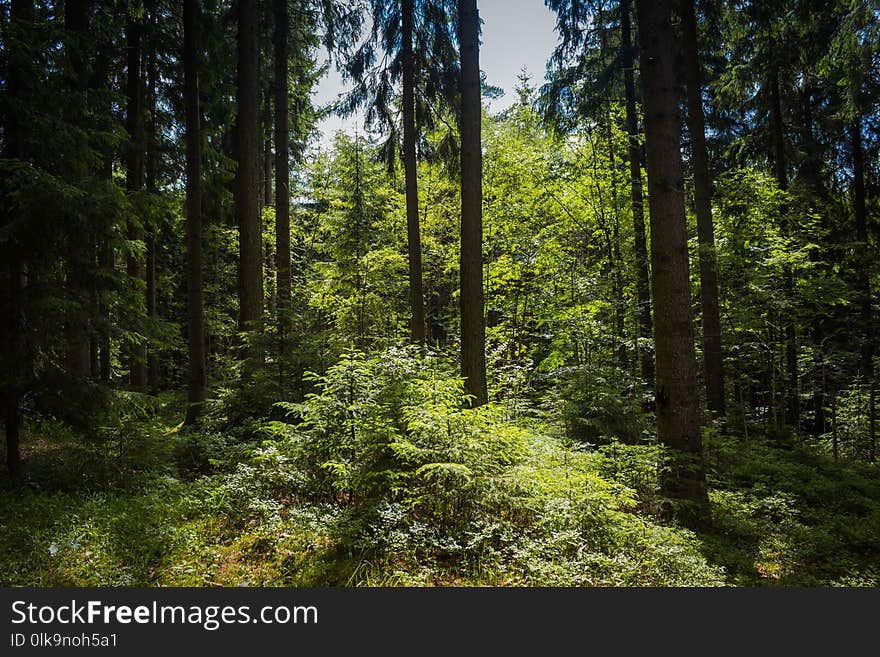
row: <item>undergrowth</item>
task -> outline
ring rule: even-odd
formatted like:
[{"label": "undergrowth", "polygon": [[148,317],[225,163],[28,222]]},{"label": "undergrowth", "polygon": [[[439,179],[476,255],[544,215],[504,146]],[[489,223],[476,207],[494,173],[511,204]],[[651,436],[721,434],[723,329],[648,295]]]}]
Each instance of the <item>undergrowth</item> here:
[{"label": "undergrowth", "polygon": [[707,431],[706,452],[710,476],[711,523],[698,534],[661,519],[662,501],[656,475],[663,453],[650,443],[632,445],[613,440],[595,449],[568,440],[562,424],[497,403],[472,410],[451,362],[442,355],[395,347],[373,358],[354,352],[311,382],[314,392],[298,403],[280,401],[264,417],[251,420],[248,431],[226,432],[223,417],[208,418],[197,430],[184,430],[174,424],[181,401],[169,396],[153,400],[153,413],[134,412],[86,436],[55,422],[30,422],[25,439],[29,485],[0,490],[0,585],[343,586],[447,585],[574,586],[877,585],[880,550],[880,488],[875,467],[838,462],[806,448],[781,449],[754,437],[750,441]]}]

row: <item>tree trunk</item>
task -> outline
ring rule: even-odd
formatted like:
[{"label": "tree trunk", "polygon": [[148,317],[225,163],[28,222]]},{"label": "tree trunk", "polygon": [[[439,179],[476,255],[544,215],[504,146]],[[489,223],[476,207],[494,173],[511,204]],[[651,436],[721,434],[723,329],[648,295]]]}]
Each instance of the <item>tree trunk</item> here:
[{"label": "tree trunk", "polygon": [[[239,231],[239,267],[238,276],[239,298],[239,330],[253,332],[261,331],[263,303],[261,222],[258,203],[259,159],[261,151],[259,121],[258,49],[257,37],[258,11],[256,0],[239,0],[237,5],[238,31],[237,47],[238,51],[237,103],[238,111],[235,133],[237,166],[234,191],[235,212]],[[260,360],[259,350],[252,346],[247,355],[252,366]]]},{"label": "tree trunk", "polygon": [[[108,385],[111,380],[112,370],[111,316],[106,302],[101,301],[99,305],[98,312],[103,324],[99,338],[99,359],[100,381]],[[99,268],[109,274],[115,270],[115,260],[113,248],[106,240],[99,248],[98,259]],[[112,171],[108,171],[105,176],[108,181],[112,176]],[[108,168],[112,169],[112,162]]]},{"label": "tree trunk", "polygon": [[869,244],[863,150],[861,126],[861,115],[850,126],[853,172],[853,197],[854,217],[859,250],[857,261],[860,322],[863,333],[861,337],[859,369],[870,389],[869,418],[869,432],[870,460],[874,463],[876,456],[876,394],[873,363],[875,334],[872,307],[872,296],[870,272],[872,263]]},{"label": "tree trunk", "polygon": [[[127,96],[126,127],[129,137],[126,162],[126,189],[131,193],[139,192],[143,189],[144,169],[143,149],[144,145],[142,108],[143,95],[141,73],[141,45],[142,27],[138,19],[129,16],[126,27],[127,69],[127,79],[126,90]],[[146,348],[144,344],[131,345],[129,352],[130,385],[137,390],[142,390],[146,385]],[[129,255],[127,261],[127,272],[130,277],[145,282],[144,262],[135,255]],[[141,241],[145,238],[143,228],[130,220],[127,227],[127,236],[130,241]]]},{"label": "tree trunk", "polygon": [[459,33],[461,69],[461,222],[460,285],[461,339],[461,369],[468,393],[473,397],[472,406],[484,405],[488,400],[486,376],[484,301],[482,279],[482,178],[481,129],[481,97],[479,63],[479,20],[476,0],[458,0]]},{"label": "tree trunk", "polygon": [[[89,327],[90,291],[87,284],[90,248],[82,249],[81,235],[75,235],[67,256],[67,285],[70,294],[82,310],[78,313],[69,313],[66,319],[66,368],[69,375],[76,379],[85,379],[90,373]],[[89,147],[86,141],[86,96],[88,88],[88,55],[83,41],[89,26],[89,0],[68,0],[64,5],[64,17],[67,36],[65,47],[71,70],[71,85],[72,101],[66,104],[70,121],[78,130],[79,147],[84,151]],[[73,162],[67,173],[74,182],[80,180],[89,175],[86,158]],[[89,235],[86,240],[92,241]]]},{"label": "tree trunk", "polygon": [[401,50],[403,70],[402,105],[403,137],[403,158],[405,174],[406,211],[407,221],[407,244],[409,271],[410,338],[415,343],[424,343],[426,334],[424,297],[423,291],[417,172],[415,106],[415,60],[413,50],[413,22],[414,0],[401,0],[402,19]]},{"label": "tree trunk", "polygon": [[[267,125],[263,148],[263,173],[262,206],[269,207],[273,205],[272,184],[272,167],[273,163],[272,144],[270,136],[271,124],[271,113],[267,111],[266,116]],[[268,92],[267,94],[267,106],[269,102]]]},{"label": "tree trunk", "polygon": [[[102,383],[109,384],[111,377],[111,318],[106,296],[106,290],[98,291],[95,307],[95,317],[98,369],[98,378]],[[90,83],[91,91],[108,91],[110,84],[110,73],[112,54],[116,42],[108,36],[104,37],[97,53]],[[109,278],[115,271],[114,253],[109,228],[105,228],[96,241],[97,261],[98,268],[104,276]],[[101,163],[98,172],[98,176],[102,183],[108,186],[112,185],[113,163],[116,150],[110,145],[105,144],[100,147]],[[112,120],[112,102],[108,94],[101,111],[103,116],[99,124],[102,129],[109,130]]]},{"label": "tree trunk", "polygon": [[621,0],[620,8],[621,12],[622,50],[624,76],[626,125],[628,134],[628,156],[630,172],[631,201],[634,232],[634,246],[637,275],[636,279],[639,333],[638,348],[641,378],[647,387],[654,387],[654,365],[653,350],[647,346],[651,341],[653,332],[646,233],[644,216],[639,135],[633,67],[634,67],[630,20],[630,0]]},{"label": "tree trunk", "polygon": [[206,368],[202,278],[202,239],[200,161],[201,155],[198,65],[199,55],[199,19],[198,0],[184,0],[184,38],[183,51],[186,124],[186,223],[187,245],[187,309],[189,369],[188,378],[188,404],[185,422],[192,425],[201,413],[206,394]]},{"label": "tree trunk", "polygon": [[715,245],[711,201],[711,188],[702,101],[702,77],[698,49],[697,24],[693,0],[683,0],[682,5],[684,65],[687,89],[688,118],[691,141],[695,204],[699,250],[699,261],[701,296],[701,310],[705,383],[708,409],[713,416],[719,417],[725,415],[721,334]]},{"label": "tree trunk", "polygon": [[[771,72],[770,84],[771,106],[771,125],[773,144],[773,155],[775,171],[778,185],[781,190],[787,190],[788,186],[787,166],[785,155],[780,85],[778,71],[774,67]],[[793,427],[799,427],[800,409],[798,390],[798,360],[794,320],[790,316],[783,319],[785,324],[786,392],[786,422]],[[791,266],[786,262],[783,267],[783,285],[789,300],[794,298],[794,284]],[[787,207],[783,207],[781,211],[783,216],[783,234],[788,237],[791,230]]]},{"label": "tree trunk", "polygon": [[832,437],[832,450],[834,461],[838,460],[839,456],[838,434],[837,415],[837,394],[835,390],[832,397],[831,407]]},{"label": "tree trunk", "polygon": [[671,23],[672,0],[636,0],[640,38],[640,59],[645,109],[645,123],[651,235],[652,292],[655,306],[664,310],[655,315],[656,385],[657,434],[660,443],[670,449],[670,470],[663,478],[664,489],[670,497],[706,504],[707,500],[697,389],[697,368],[694,348],[679,123],[674,62],[675,47]]},{"label": "tree trunk", "polygon": [[[0,301],[0,328],[2,339],[4,370],[0,383],[6,447],[6,461],[11,480],[15,485],[23,480],[23,469],[20,451],[21,401],[25,385],[27,357],[24,341],[23,275],[25,264],[13,233],[6,245],[8,252],[4,254],[2,289],[3,297]],[[12,101],[28,102],[33,84],[33,63],[28,49],[15,47],[8,52],[9,73],[6,90],[7,100]],[[8,157],[24,161],[28,160],[29,125],[24,121],[19,121],[20,114],[12,112],[7,114],[4,136]],[[12,0],[10,12],[10,26],[19,38],[12,43],[26,44],[34,21],[34,0]],[[11,218],[5,216],[0,219],[4,223]]]},{"label": "tree trunk", "polygon": [[[24,387],[25,371],[23,335],[24,322],[23,315],[23,287],[22,283],[23,263],[22,258],[12,251],[9,255],[6,274],[3,309],[3,336],[4,360],[6,365],[2,384],[4,424],[6,443],[6,457],[8,472],[13,483],[20,483],[24,477],[20,451],[21,401]],[[32,3],[21,3],[31,5],[31,14],[12,16],[23,21],[32,19]]]},{"label": "tree trunk", "polygon": [[[157,98],[157,87],[158,77],[156,53],[156,43],[158,28],[155,8],[151,6],[150,12],[151,32],[147,57],[147,78],[149,122],[146,144],[146,188],[148,193],[152,195],[158,192]],[[151,222],[146,233],[146,310],[148,318],[152,321],[158,320],[157,295],[157,275],[156,266],[158,226]],[[159,384],[159,368],[158,355],[155,349],[148,346],[147,361],[147,385],[152,394],[158,393]]]},{"label": "tree trunk", "polygon": [[289,145],[289,102],[288,41],[289,21],[287,0],[275,0],[274,88],[275,94],[275,198],[276,220],[276,281],[278,324],[283,356],[285,334],[289,327],[289,317],[291,294],[290,198]]}]

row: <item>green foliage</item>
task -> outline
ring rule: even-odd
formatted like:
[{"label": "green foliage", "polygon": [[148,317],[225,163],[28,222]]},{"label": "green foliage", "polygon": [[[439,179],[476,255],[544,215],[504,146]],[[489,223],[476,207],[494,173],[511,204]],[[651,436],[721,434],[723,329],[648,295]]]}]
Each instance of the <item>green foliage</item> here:
[{"label": "green foliage", "polygon": [[[268,427],[277,458],[290,459],[290,466],[303,476],[301,491],[316,500],[329,500],[344,509],[334,529],[336,539],[361,558],[421,581],[433,569],[432,578],[461,578],[500,583],[623,584],[718,583],[720,577],[694,551],[688,539],[629,513],[636,504],[633,489],[606,481],[596,472],[597,457],[506,422],[501,408],[490,405],[476,409],[466,409],[463,385],[444,358],[412,349],[393,349],[372,358],[350,353],[318,380],[318,390],[301,404],[284,404],[299,422],[295,425],[273,424]],[[376,576],[373,570],[354,574],[369,581]]]},{"label": "green foliage", "polygon": [[332,158],[318,158],[313,166],[313,191],[320,208],[315,217],[315,232],[311,236],[309,268],[306,273],[309,306],[325,316],[334,330],[324,332],[324,339],[331,343],[335,355],[352,346],[362,349],[375,343],[389,343],[401,333],[406,311],[406,261],[403,253],[400,217],[400,196],[385,180],[385,174],[375,157],[375,148],[361,138],[352,139],[339,134]]},{"label": "green foliage", "polygon": [[844,465],[805,449],[778,450],[760,440],[723,438],[715,441],[708,454],[715,489],[710,493],[714,528],[704,537],[708,557],[727,563],[731,582],[740,585],[764,584],[794,586],[832,585],[856,581],[871,585],[877,584],[876,556],[880,545],[877,496],[880,491],[873,468],[860,465]]},{"label": "green foliage", "polygon": [[178,415],[179,402],[169,398],[148,414],[137,397],[120,401],[121,417],[104,439],[88,442],[59,422],[29,426],[31,486],[0,492],[0,569],[3,585],[478,585],[681,586],[704,585],[876,585],[880,535],[880,492],[873,467],[833,460],[806,449],[784,450],[757,439],[744,440],[708,431],[706,441],[712,519],[700,535],[658,521],[661,454],[656,445],[628,445],[614,441],[594,452],[564,444],[554,426],[530,419],[513,425],[502,406],[465,409],[461,383],[445,355],[394,347],[375,356],[351,353],[315,381],[316,391],[299,404],[285,403],[289,418],[264,424],[261,444],[205,429],[182,432],[143,418]]},{"label": "green foliage", "polygon": [[651,438],[646,417],[638,399],[622,386],[621,376],[607,368],[591,370],[583,367],[570,369],[561,373],[555,392],[559,398],[567,436],[579,442],[594,445],[603,444],[615,440],[632,444],[641,443]]},{"label": "green foliage", "polygon": [[416,348],[393,348],[371,358],[359,353],[348,354],[316,381],[318,392],[308,395],[303,404],[280,404],[301,422],[296,428],[302,468],[312,482],[308,489],[354,506],[373,505],[379,500],[402,501],[431,515],[466,514],[463,507],[475,500],[476,489],[502,465],[515,459],[517,437],[500,430],[498,409],[467,409],[463,384],[454,374],[454,364],[437,354],[420,355]]},{"label": "green foliage", "polygon": [[[471,410],[458,374],[460,210],[454,67],[435,66],[455,43],[444,3],[416,2],[418,186],[429,347],[403,347],[408,313],[406,211],[397,155],[398,12],[391,3],[373,2],[376,32],[356,49],[360,15],[345,3],[314,3],[291,16],[290,91],[292,304],[278,304],[275,280],[275,209],[262,207],[264,330],[238,332],[238,230],[234,222],[235,26],[226,3],[206,3],[200,9],[202,146],[203,284],[210,397],[198,424],[182,428],[187,362],[185,225],[180,170],[183,157],[179,6],[158,2],[142,11],[144,72],[155,58],[155,88],[143,89],[150,148],[124,129],[125,12],[88,12],[89,28],[79,35],[54,3],[36,3],[33,23],[3,15],[0,187],[0,397],[23,413],[26,486],[0,491],[0,584],[7,585],[717,585],[878,585],[880,515],[871,402],[878,362],[871,366],[876,268],[878,70],[876,8],[864,0],[809,5],[752,3],[748,11],[710,2],[699,13],[709,146],[728,414],[704,430],[711,506],[699,535],[661,518],[666,454],[653,442],[650,391],[637,372],[645,347],[636,312],[635,226],[621,88],[620,12],[561,0],[548,2],[558,14],[561,42],[539,104],[525,73],[508,110],[482,117],[485,312],[491,404]],[[321,72],[312,52],[322,38],[355,55],[339,62],[357,84],[347,106],[374,99],[369,120],[390,129],[384,144],[340,134],[324,153],[305,149],[316,118],[309,95]],[[156,390],[130,391],[130,350],[144,346],[159,362]],[[156,315],[147,318],[144,280],[138,272],[150,245],[156,256]],[[145,192],[127,165],[141,145],[153,185]],[[271,151],[272,107],[265,106],[260,150]],[[259,364],[243,363],[244,346],[262,354]],[[785,411],[792,395],[802,408],[792,421]],[[261,87],[272,69],[267,39]],[[855,209],[864,177],[867,212]],[[701,276],[690,267],[695,301]]]}]

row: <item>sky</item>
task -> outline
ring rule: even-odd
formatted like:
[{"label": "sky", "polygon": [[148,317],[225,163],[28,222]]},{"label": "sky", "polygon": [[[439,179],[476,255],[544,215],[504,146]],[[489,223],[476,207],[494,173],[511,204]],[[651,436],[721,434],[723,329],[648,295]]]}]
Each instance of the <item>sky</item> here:
[{"label": "sky", "polygon": [[[497,112],[507,108],[516,100],[514,91],[521,69],[525,66],[533,85],[539,85],[543,82],[546,63],[557,42],[557,35],[554,30],[556,17],[544,4],[544,0],[478,0],[478,11],[483,22],[480,55],[480,67],[486,74],[488,83],[503,88],[505,95],[488,103],[490,112]],[[347,89],[339,73],[332,67],[320,82],[313,96],[313,102],[317,105],[327,104]],[[346,120],[333,116],[322,120],[318,126],[323,135],[319,143],[325,145],[331,144],[333,134],[341,129],[347,132],[363,131],[363,118],[357,116]]]}]

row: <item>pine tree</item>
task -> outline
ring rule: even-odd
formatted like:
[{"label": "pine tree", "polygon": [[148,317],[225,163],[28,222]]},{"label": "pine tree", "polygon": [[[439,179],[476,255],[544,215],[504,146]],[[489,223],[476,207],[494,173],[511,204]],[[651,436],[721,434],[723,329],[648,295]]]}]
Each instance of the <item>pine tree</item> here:
[{"label": "pine tree", "polygon": [[[237,114],[235,130],[235,150],[237,165],[234,190],[235,213],[239,232],[239,263],[238,276],[239,298],[239,331],[258,333],[262,327],[263,299],[262,272],[262,248],[261,225],[258,200],[259,167],[258,156],[261,151],[259,124],[259,93],[257,32],[259,12],[257,4],[254,0],[239,0],[237,4],[238,35],[237,42]],[[252,346],[249,350],[249,359],[252,365],[261,359],[257,347]]]},{"label": "pine tree", "polygon": [[482,211],[481,94],[479,64],[479,19],[476,0],[458,0],[459,35],[461,70],[461,241],[460,264],[461,360],[461,368],[467,391],[472,397],[474,407],[488,402],[486,374],[484,299],[483,294]]},{"label": "pine tree", "polygon": [[705,133],[702,92],[702,77],[697,38],[697,25],[694,0],[682,0],[682,18],[684,68],[687,91],[688,123],[691,143],[691,165],[693,169],[695,206],[699,247],[700,295],[705,382],[708,409],[715,416],[724,416],[725,410],[721,337],[716,260],[711,202],[711,184]]},{"label": "pine tree", "polygon": [[199,92],[199,28],[200,24],[198,0],[184,0],[184,37],[183,50],[186,139],[186,232],[187,254],[187,326],[189,367],[186,424],[193,424],[200,414],[206,394],[206,368],[203,301],[202,262],[201,175],[201,146]]},{"label": "pine tree", "polygon": [[684,194],[674,57],[675,51],[671,21],[672,0],[636,0],[640,41],[640,61],[644,100],[647,166],[651,233],[652,295],[657,311],[654,318],[657,432],[659,442],[670,449],[671,467],[663,482],[669,497],[705,504],[707,500],[697,389],[697,371],[694,343],[684,201]]}]

